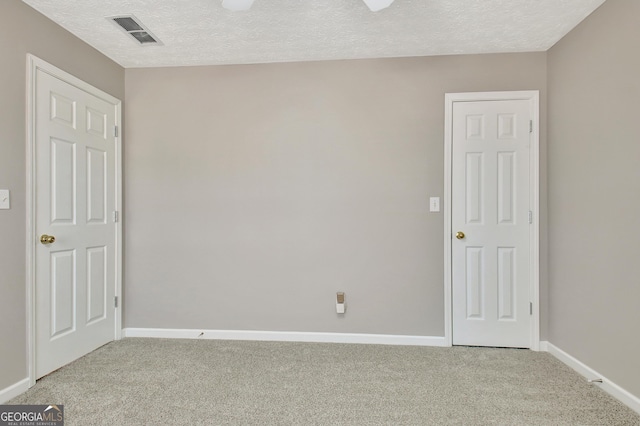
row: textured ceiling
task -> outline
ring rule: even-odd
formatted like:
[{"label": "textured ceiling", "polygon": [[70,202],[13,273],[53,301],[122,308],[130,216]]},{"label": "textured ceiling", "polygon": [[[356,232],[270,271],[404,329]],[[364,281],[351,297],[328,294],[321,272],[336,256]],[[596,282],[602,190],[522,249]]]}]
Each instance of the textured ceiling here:
[{"label": "textured ceiling", "polygon": [[[544,51],[548,49],[605,1],[603,0],[396,0],[389,8],[374,13],[360,0],[255,0],[250,11],[232,12],[223,8],[219,0],[22,0],[125,67],[150,67],[277,62],[486,53]],[[111,16],[133,14],[161,40],[162,46],[140,46],[105,18]]]}]

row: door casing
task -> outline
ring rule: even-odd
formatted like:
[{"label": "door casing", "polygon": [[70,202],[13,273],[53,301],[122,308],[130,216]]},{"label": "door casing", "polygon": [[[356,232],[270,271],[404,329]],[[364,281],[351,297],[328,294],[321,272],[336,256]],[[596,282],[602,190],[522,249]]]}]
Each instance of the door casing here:
[{"label": "door casing", "polygon": [[115,208],[119,216],[116,222],[115,292],[118,302],[115,314],[114,334],[115,340],[121,339],[122,335],[122,199],[122,154],[121,101],[66,72],[28,53],[27,58],[27,106],[26,157],[27,161],[26,192],[27,231],[26,254],[27,321],[28,329],[28,365],[29,387],[35,385],[36,379],[36,346],[35,261],[35,251],[37,242],[36,225],[36,179],[35,147],[36,75],[37,70],[41,70],[67,83],[87,92],[112,104],[116,107],[116,113],[115,122],[118,129],[118,134],[115,138],[116,142],[116,159]]},{"label": "door casing", "polygon": [[444,330],[445,343],[448,347],[453,345],[452,324],[453,301],[452,296],[452,240],[453,236],[452,221],[452,143],[453,105],[457,102],[471,102],[505,100],[528,100],[531,105],[531,115],[533,123],[530,150],[530,204],[533,215],[530,230],[530,287],[529,292],[532,303],[532,311],[530,335],[530,348],[535,351],[540,350],[539,266],[540,261],[539,250],[540,205],[539,196],[540,189],[539,184],[539,91],[514,91],[510,92],[487,92],[449,93],[445,94],[444,182],[443,210],[444,218],[444,298],[445,305]]}]

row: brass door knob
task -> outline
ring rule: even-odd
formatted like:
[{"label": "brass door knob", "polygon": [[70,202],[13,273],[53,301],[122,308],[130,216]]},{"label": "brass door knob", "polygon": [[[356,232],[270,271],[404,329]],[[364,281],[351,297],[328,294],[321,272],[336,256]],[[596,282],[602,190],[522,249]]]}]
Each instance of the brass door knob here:
[{"label": "brass door knob", "polygon": [[43,244],[51,244],[55,242],[55,238],[56,237],[44,234],[40,237],[40,242]]},{"label": "brass door knob", "polygon": [[456,238],[460,240],[465,238],[465,233],[460,231],[456,233]]}]

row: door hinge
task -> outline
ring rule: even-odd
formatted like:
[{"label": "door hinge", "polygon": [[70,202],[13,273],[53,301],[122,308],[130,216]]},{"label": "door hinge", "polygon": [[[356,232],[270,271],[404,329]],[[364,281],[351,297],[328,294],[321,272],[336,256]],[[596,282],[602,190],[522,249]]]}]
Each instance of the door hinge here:
[{"label": "door hinge", "polygon": [[119,137],[119,130],[118,126],[114,126],[114,130],[113,133],[114,137]]},{"label": "door hinge", "polygon": [[118,211],[113,211],[113,222],[118,222],[119,218],[119,214]]},{"label": "door hinge", "polygon": [[530,123],[529,130],[531,134],[533,131],[533,122],[534,121],[530,120]]},{"label": "door hinge", "polygon": [[530,302],[530,315],[533,315],[533,304],[534,303]]},{"label": "door hinge", "polygon": [[528,220],[529,224],[532,224],[533,220],[533,215],[532,211],[529,211],[528,214]]},{"label": "door hinge", "polygon": [[118,299],[117,295],[114,299],[114,302],[115,308],[118,308]]}]

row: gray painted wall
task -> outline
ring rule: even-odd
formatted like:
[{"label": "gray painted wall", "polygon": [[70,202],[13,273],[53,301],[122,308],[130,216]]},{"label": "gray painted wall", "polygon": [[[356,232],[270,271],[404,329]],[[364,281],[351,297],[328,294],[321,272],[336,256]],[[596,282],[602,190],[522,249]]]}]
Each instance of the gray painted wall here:
[{"label": "gray painted wall", "polygon": [[636,395],[640,397],[640,335],[640,247],[638,243],[640,224],[640,129],[638,125],[640,90],[640,3],[636,0],[609,0],[548,52],[549,98],[549,146],[548,167],[549,193],[549,341]]},{"label": "gray painted wall", "polygon": [[20,1],[14,0],[0,1],[0,95],[0,188],[11,190],[11,210],[0,210],[0,357],[0,391],[27,377],[27,344],[25,268],[26,258],[26,212],[25,208],[26,162],[25,154],[26,102],[26,54],[31,53],[69,72],[120,99],[124,99],[124,70],[119,66]]},{"label": "gray painted wall", "polygon": [[[443,195],[443,149],[444,93],[451,92],[540,89],[545,118],[546,53],[512,54],[207,67],[126,70],[125,218],[126,222],[125,327],[137,327],[374,333],[431,336],[443,336],[443,213],[429,213],[428,197]],[[344,317],[335,315],[335,291],[346,291],[348,310]],[[543,174],[546,150],[542,139]]]}]

